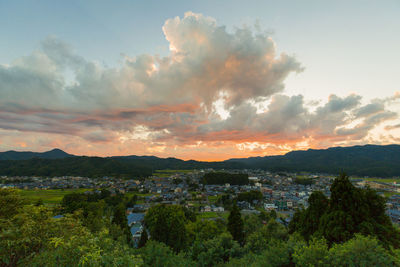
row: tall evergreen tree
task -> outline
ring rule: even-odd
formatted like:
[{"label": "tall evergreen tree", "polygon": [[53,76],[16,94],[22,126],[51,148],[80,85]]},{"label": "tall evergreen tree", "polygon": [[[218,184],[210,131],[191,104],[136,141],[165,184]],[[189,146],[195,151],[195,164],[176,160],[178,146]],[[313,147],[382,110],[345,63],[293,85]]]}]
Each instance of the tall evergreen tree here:
[{"label": "tall evergreen tree", "polygon": [[289,226],[289,230],[291,233],[295,231],[301,233],[304,238],[308,240],[312,235],[316,233],[326,239],[329,245],[336,243],[343,243],[353,238],[356,233],[373,236],[377,237],[386,247],[393,246],[396,248],[400,247],[400,233],[392,224],[389,218],[385,213],[385,200],[373,190],[356,188],[350,181],[347,175],[343,173],[336,178],[331,187],[331,198],[328,200],[321,192],[314,192],[309,199],[309,208],[296,212]]},{"label": "tall evergreen tree", "polygon": [[147,212],[145,218],[145,225],[149,232],[152,240],[162,242],[171,247],[174,251],[178,252],[182,249],[186,247],[187,243],[188,236],[185,225],[187,222],[184,212],[181,206],[175,205],[164,205],[162,204],[151,207]]},{"label": "tall evergreen tree", "polygon": [[243,245],[244,239],[244,225],[239,208],[238,207],[235,203],[232,209],[228,218],[228,223],[227,227],[233,238],[235,240],[242,245]]},{"label": "tall evergreen tree", "polygon": [[112,221],[115,224],[119,225],[122,228],[120,229],[125,229],[127,226],[126,209],[122,202],[120,204],[116,206],[114,213],[114,215]]}]

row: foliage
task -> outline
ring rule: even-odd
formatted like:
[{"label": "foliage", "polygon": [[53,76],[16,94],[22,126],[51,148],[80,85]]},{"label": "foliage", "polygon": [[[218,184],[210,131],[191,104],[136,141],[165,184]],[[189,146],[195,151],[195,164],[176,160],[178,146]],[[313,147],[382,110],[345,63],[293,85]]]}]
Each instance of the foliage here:
[{"label": "foliage", "polygon": [[133,161],[123,161],[111,158],[87,157],[66,157],[68,158],[56,159],[42,159],[36,158],[25,160],[0,160],[0,175],[15,176],[41,176],[45,177],[66,176],[82,176],[94,178],[109,176],[120,178],[127,178],[146,177],[152,174],[152,168],[139,165]]},{"label": "foliage", "polygon": [[292,151],[282,156],[273,156],[259,157],[235,160],[236,163],[244,165],[247,169],[261,169],[278,172],[282,171],[295,172],[306,171],[316,173],[324,173],[339,174],[339,171],[342,170],[351,175],[376,177],[391,177],[400,175],[400,145],[367,145],[363,146],[341,147],[333,147],[328,149],[318,150],[311,149],[304,151]]},{"label": "foliage", "polygon": [[68,215],[59,219],[54,219],[51,209],[41,206],[38,207],[30,205],[25,207],[17,214],[7,220],[2,219],[0,225],[0,266],[10,266],[23,265],[29,263],[30,266],[74,266],[78,265],[85,266],[101,265],[106,266],[110,265],[117,266],[133,266],[139,264],[140,260],[132,252],[125,242],[120,238],[116,240],[109,235],[108,230],[103,228],[99,233],[95,235],[80,222],[80,214]]},{"label": "foliage", "polygon": [[18,213],[23,206],[24,206],[24,199],[20,196],[16,190],[10,189],[0,189],[0,219],[10,218]]},{"label": "foliage", "polygon": [[[386,202],[371,189],[356,189],[348,180],[347,176],[343,175],[336,179],[331,188],[331,198],[327,199],[321,192],[313,192],[309,199],[309,207],[296,212],[288,229],[278,221],[276,213],[263,212],[242,217],[235,201],[228,219],[213,220],[202,218],[190,210],[176,205],[157,205],[150,208],[145,217],[145,225],[148,230],[143,231],[139,244],[140,249],[133,248],[126,239],[126,205],[137,200],[131,195],[113,195],[107,190],[97,193],[76,193],[64,196],[61,207],[49,207],[38,205],[27,204],[16,190],[0,189],[0,266],[199,266],[400,266],[399,233],[384,212]],[[64,216],[57,220],[53,216],[61,211]]]},{"label": "foliage", "polygon": [[187,229],[189,236],[190,241],[192,242],[196,240],[204,241],[210,239],[211,239],[223,233],[225,226],[219,224],[215,221],[211,220],[206,220],[198,219],[197,221],[190,223],[187,225]]},{"label": "foliage", "polygon": [[161,242],[171,247],[174,251],[178,252],[184,248],[188,239],[188,235],[186,230],[186,226],[187,220],[185,216],[184,212],[181,206],[173,205],[161,205],[152,206],[147,212],[145,218],[145,224],[150,233],[151,239]]},{"label": "foliage", "polygon": [[[211,168],[216,169],[261,169],[279,172],[284,171],[296,172],[303,171],[338,174],[338,170],[343,170],[352,175],[365,176],[391,177],[400,175],[400,145],[367,145],[363,146],[343,147],[335,147],[323,150],[292,151],[282,156],[271,156],[240,159],[232,159],[221,162],[215,162],[185,161],[174,158],[163,159],[151,156],[134,156],[103,158],[91,157],[68,157],[64,153],[56,157],[67,157],[62,159],[40,159],[31,157],[41,157],[40,153],[24,155],[12,155],[8,152],[0,153],[0,175],[19,176],[31,175],[48,176],[81,175],[92,177],[112,176],[123,177],[145,177],[151,175],[154,169],[163,170],[167,169],[182,170]],[[9,160],[11,159],[26,159],[24,160]]]},{"label": "foliage", "polygon": [[[256,231],[263,226],[263,219],[260,217],[263,217],[255,214],[252,214],[244,216],[243,220],[244,226],[243,226],[245,237],[246,238],[251,234]],[[264,221],[268,219],[266,217]]]},{"label": "foliage", "polygon": [[148,240],[148,235],[146,230],[144,229],[141,234],[141,236],[138,244],[138,248],[141,248],[145,246]]},{"label": "foliage", "polygon": [[267,224],[259,228],[248,236],[246,240],[246,246],[245,244],[246,251],[250,251],[253,253],[259,253],[267,248],[270,242],[278,240],[286,240],[288,236],[287,230],[283,225],[279,224],[276,220],[271,218]]},{"label": "foliage", "polygon": [[186,258],[181,254],[178,255],[174,253],[172,249],[163,243],[151,240],[147,242],[146,246],[141,249],[141,253],[143,260],[143,266],[154,267],[167,267],[192,266],[196,265],[193,262]]},{"label": "foliage", "polygon": [[255,200],[259,201],[263,199],[263,195],[262,195],[261,191],[257,190],[251,190],[251,191],[239,193],[237,199],[239,201],[246,201],[250,203],[252,203],[254,199]]},{"label": "foliage", "polygon": [[378,240],[371,237],[367,237],[357,234],[354,238],[343,244],[339,244],[335,245],[329,250],[329,254],[326,262],[331,266],[398,266],[399,258],[397,258],[397,265],[395,262],[396,259],[386,250],[380,245]]},{"label": "foliage", "polygon": [[313,179],[307,178],[297,178],[293,181],[297,184],[306,185],[310,185],[314,183]]},{"label": "foliage", "polygon": [[201,240],[196,240],[188,253],[192,260],[196,261],[199,266],[214,266],[219,263],[228,261],[230,258],[242,256],[243,251],[239,244],[235,241],[233,239],[231,235],[227,233],[224,233],[214,238],[205,241]]},{"label": "foliage", "polygon": [[327,240],[329,245],[336,243],[342,243],[351,239],[356,233],[360,233],[377,237],[386,247],[393,246],[396,248],[400,247],[400,233],[392,224],[389,218],[385,213],[385,199],[379,196],[375,191],[368,188],[364,189],[355,188],[351,183],[345,174],[341,174],[333,183],[331,187],[331,197],[329,200],[320,192],[313,192],[309,199],[309,207],[304,210],[299,210],[294,216],[289,226],[290,233],[297,231],[307,240],[313,235],[322,236]]},{"label": "foliage", "polygon": [[297,247],[292,255],[294,263],[298,266],[326,266],[329,262],[325,259],[328,255],[328,246],[326,240],[322,239],[313,239],[309,241],[309,245],[301,246]]},{"label": "foliage", "polygon": [[222,172],[209,172],[211,173],[206,173],[203,178],[203,182],[204,184],[215,185],[219,185],[228,183],[232,185],[245,185],[249,183],[248,176],[248,174],[242,173],[239,174]]},{"label": "foliage", "polygon": [[240,211],[237,205],[234,205],[229,215],[228,220],[227,228],[230,233],[235,241],[239,242],[239,244],[243,244],[244,240],[244,235],[243,222]]}]

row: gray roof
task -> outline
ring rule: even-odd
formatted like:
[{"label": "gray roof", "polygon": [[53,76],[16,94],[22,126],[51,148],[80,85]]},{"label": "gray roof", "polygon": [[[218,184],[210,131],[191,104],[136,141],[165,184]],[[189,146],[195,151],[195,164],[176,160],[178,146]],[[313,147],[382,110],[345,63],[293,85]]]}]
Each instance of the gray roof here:
[{"label": "gray roof", "polygon": [[145,214],[143,213],[132,213],[128,215],[127,214],[128,225],[131,225],[132,223],[141,222],[144,218]]},{"label": "gray roof", "polygon": [[139,231],[140,231],[141,227],[131,227],[130,230],[131,234],[134,235]]}]

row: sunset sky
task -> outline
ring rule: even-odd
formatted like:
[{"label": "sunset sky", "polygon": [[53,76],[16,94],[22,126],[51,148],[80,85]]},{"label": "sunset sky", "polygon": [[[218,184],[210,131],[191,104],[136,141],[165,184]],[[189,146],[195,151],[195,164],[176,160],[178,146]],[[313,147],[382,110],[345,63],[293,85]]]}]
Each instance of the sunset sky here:
[{"label": "sunset sky", "polygon": [[59,148],[76,155],[150,155],[202,160],[221,160],[231,158],[282,154],[292,150],[363,144],[388,144],[400,142],[400,1],[150,1],[0,1],[0,117],[0,150],[41,151]]}]

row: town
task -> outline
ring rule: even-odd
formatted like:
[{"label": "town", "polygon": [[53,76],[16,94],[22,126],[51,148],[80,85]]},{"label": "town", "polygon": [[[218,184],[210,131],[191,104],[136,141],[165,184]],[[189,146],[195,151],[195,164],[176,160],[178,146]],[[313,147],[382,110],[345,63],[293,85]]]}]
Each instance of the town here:
[{"label": "town", "polygon": [[[149,208],[157,204],[168,204],[181,205],[197,213],[204,219],[215,220],[219,219],[223,220],[227,218],[229,206],[233,199],[237,199],[237,204],[243,214],[259,213],[263,210],[277,212],[280,223],[287,225],[297,209],[307,208],[309,196],[315,191],[321,191],[325,196],[330,197],[330,187],[336,175],[301,173],[292,173],[282,172],[276,173],[260,170],[221,170],[225,173],[235,174],[244,173],[248,178],[248,183],[243,185],[235,185],[227,183],[221,184],[204,184],[203,178],[206,174],[215,172],[212,168],[203,170],[158,170],[152,176],[145,179],[131,179],[127,180],[110,177],[97,178],[75,177],[66,176],[49,178],[45,177],[11,177],[1,176],[0,181],[0,188],[14,188],[22,190],[63,190],[84,189],[86,194],[98,193],[105,188],[113,195],[118,194],[130,194],[138,196],[135,205],[127,208],[126,214],[132,237],[135,242],[139,240],[143,228],[141,224],[145,213]],[[357,187],[364,188],[368,187],[377,190],[379,194],[386,197],[387,214],[395,224],[400,224],[400,186],[395,179],[384,179],[364,177],[352,177],[351,182]]]}]

